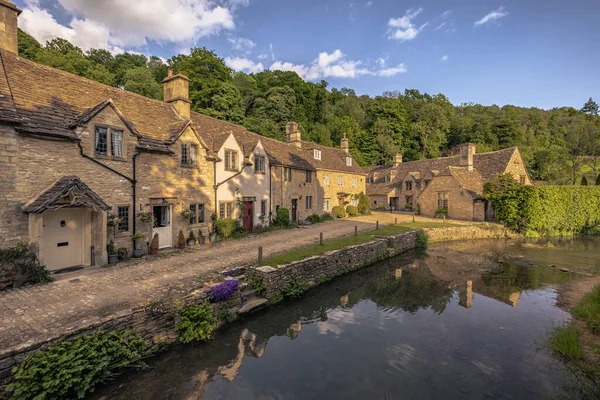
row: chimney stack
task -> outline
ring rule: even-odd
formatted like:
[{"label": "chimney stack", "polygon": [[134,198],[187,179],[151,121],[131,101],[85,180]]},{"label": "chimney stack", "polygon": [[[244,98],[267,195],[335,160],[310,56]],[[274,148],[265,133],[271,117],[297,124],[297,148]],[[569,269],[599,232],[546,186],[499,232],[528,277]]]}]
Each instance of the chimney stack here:
[{"label": "chimney stack", "polygon": [[180,116],[190,119],[191,113],[189,95],[189,78],[185,75],[180,73],[174,74],[171,68],[169,68],[167,77],[162,81],[164,92],[164,101],[171,104],[176,109]]},{"label": "chimney stack", "polygon": [[293,122],[288,122],[286,125],[286,141],[293,144],[297,147],[300,148],[302,147],[301,138],[301,133],[298,129],[297,123],[292,121]]},{"label": "chimney stack", "polygon": [[393,168],[397,168],[401,163],[402,165],[403,159],[403,155],[400,153],[396,153],[394,157],[393,164]]},{"label": "chimney stack", "polygon": [[15,4],[7,0],[0,0],[0,48],[14,53],[18,54],[18,34],[17,19],[21,11]]},{"label": "chimney stack", "polygon": [[347,153],[349,153],[349,142],[347,138],[346,133],[344,133],[343,137],[341,140],[341,149],[345,151]]},{"label": "chimney stack", "polygon": [[460,166],[465,167],[470,171],[474,170],[473,169],[473,162],[474,156],[476,152],[476,145],[471,143],[468,143],[461,145],[460,152]]}]

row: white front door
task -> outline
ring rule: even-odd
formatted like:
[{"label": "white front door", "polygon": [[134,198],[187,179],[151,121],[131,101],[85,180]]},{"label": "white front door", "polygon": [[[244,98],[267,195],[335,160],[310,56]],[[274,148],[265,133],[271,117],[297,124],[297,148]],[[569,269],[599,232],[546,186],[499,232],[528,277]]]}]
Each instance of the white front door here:
[{"label": "white front door", "polygon": [[49,270],[55,270],[69,267],[83,265],[83,260],[84,210],[75,208],[67,208],[51,211],[46,211],[43,215],[43,259],[44,263]]},{"label": "white front door", "polygon": [[171,205],[166,205],[164,206],[153,206],[153,212],[156,219],[155,225],[153,229],[153,234],[158,232],[159,238],[159,248],[172,247],[172,237],[171,214]]}]

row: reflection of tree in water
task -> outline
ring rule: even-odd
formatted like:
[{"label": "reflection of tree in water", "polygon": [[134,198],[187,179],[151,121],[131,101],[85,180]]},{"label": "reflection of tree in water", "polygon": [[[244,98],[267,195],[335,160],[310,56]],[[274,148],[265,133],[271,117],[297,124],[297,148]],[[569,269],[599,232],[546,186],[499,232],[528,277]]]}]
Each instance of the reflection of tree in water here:
[{"label": "reflection of tree in water", "polygon": [[530,290],[534,290],[539,288],[545,284],[558,284],[566,282],[572,279],[571,275],[552,268],[537,266],[524,266],[508,263],[503,263],[490,270],[482,272],[482,279],[485,285],[489,287],[494,287],[503,292],[508,293],[513,293],[517,291]]}]

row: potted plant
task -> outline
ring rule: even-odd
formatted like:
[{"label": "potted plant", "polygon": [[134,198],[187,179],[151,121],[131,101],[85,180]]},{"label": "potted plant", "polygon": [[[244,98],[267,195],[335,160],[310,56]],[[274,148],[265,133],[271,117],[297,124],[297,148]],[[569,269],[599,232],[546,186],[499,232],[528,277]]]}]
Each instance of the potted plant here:
[{"label": "potted plant", "polygon": [[188,220],[194,215],[193,211],[192,211],[188,209],[183,209],[180,214],[181,215],[183,219]]},{"label": "potted plant", "polygon": [[123,247],[119,248],[118,248],[117,252],[118,258],[120,261],[127,260],[129,257],[129,253],[127,248]]},{"label": "potted plant", "polygon": [[187,246],[195,246],[196,244],[196,238],[193,231],[191,230],[190,229],[188,238],[186,242]]},{"label": "potted plant", "polygon": [[186,241],[185,237],[182,230],[180,230],[178,236],[178,246],[180,250],[181,250],[185,249]]},{"label": "potted plant", "polygon": [[206,239],[203,235],[203,233],[201,229],[199,229],[198,232],[198,236],[197,236],[199,244],[202,245],[204,245],[206,241]]},{"label": "potted plant", "polygon": [[111,264],[117,264],[119,261],[119,256],[115,248],[114,241],[110,240],[106,247],[108,255],[108,263]]},{"label": "potted plant", "polygon": [[136,233],[132,235],[132,239],[134,242],[133,257],[135,258],[139,258],[143,256],[146,252],[146,251],[147,250],[143,249],[138,248],[140,247],[138,241],[144,240],[145,236],[146,235],[138,233]]},{"label": "potted plant", "polygon": [[151,255],[155,255],[158,254],[159,244],[159,237],[158,233],[155,233],[150,244],[150,253]]}]

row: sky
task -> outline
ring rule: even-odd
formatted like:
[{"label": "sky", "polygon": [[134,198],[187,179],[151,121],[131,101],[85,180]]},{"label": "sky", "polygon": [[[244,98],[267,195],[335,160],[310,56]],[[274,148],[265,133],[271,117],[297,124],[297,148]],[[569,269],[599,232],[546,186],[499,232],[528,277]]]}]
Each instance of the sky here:
[{"label": "sky", "polygon": [[193,46],[212,48],[233,69],[246,72],[256,72],[266,69],[294,70],[306,81],[326,80],[330,87],[348,87],[360,94],[378,95],[386,91],[403,91],[408,88],[433,94],[442,92],[455,104],[467,102],[547,108],[570,106],[580,108],[589,97],[600,98],[600,0],[409,0],[136,0],[12,0],[24,11],[19,18],[19,26],[42,43],[56,37],[63,37],[85,50],[92,48],[105,48],[115,53],[130,51],[167,58],[180,53],[188,53]]}]

